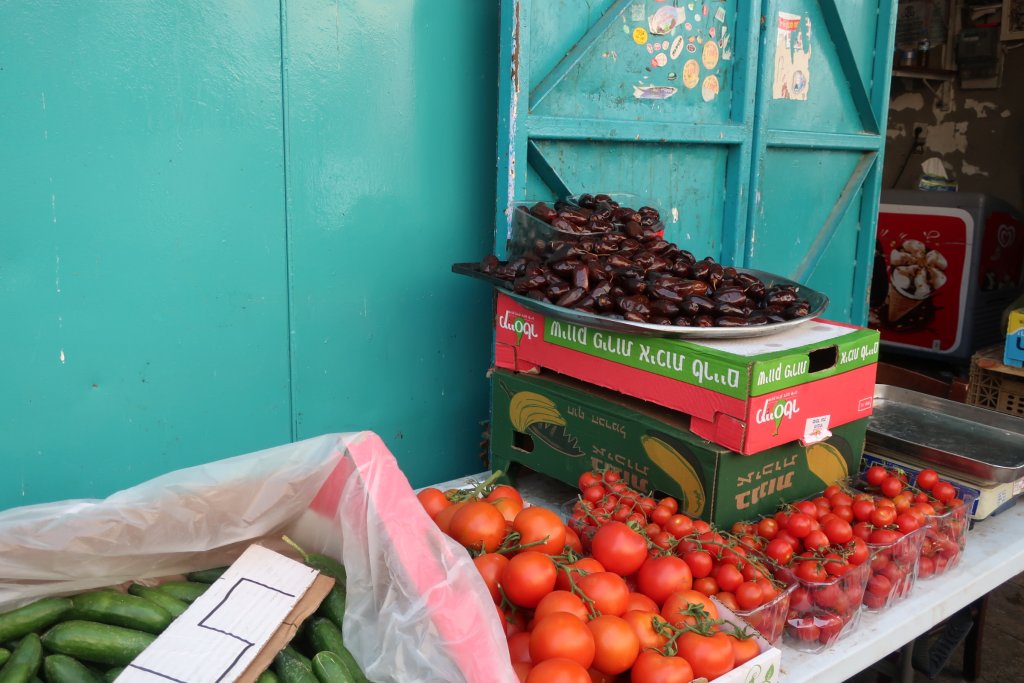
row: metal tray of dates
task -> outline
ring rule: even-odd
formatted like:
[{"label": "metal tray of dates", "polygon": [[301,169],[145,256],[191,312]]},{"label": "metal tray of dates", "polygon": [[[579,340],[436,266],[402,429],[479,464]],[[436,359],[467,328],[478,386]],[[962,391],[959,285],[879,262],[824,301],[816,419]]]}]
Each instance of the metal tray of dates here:
[{"label": "metal tray of dates", "polygon": [[739,327],[682,327],[644,323],[610,318],[599,314],[562,307],[546,301],[541,301],[522,295],[512,290],[510,282],[482,271],[479,262],[453,264],[452,269],[454,273],[479,279],[494,286],[529,310],[567,322],[601,330],[634,335],[692,340],[737,339],[767,336],[791,329],[821,316],[828,307],[828,296],[799,283],[777,275],[754,269],[737,269],[737,271],[755,276],[768,285],[790,285],[796,287],[800,297],[807,300],[810,305],[807,316],[757,326]]},{"label": "metal tray of dates", "polygon": [[869,422],[867,438],[868,446],[897,455],[901,454],[960,473],[979,482],[998,483],[1012,482],[1024,477],[1024,420],[1013,416],[890,385],[878,385],[875,390],[874,411]]}]

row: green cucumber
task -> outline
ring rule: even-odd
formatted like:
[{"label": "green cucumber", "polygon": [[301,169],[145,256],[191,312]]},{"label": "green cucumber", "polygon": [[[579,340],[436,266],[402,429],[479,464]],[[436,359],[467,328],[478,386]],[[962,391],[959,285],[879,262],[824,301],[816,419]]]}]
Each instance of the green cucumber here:
[{"label": "green cucumber", "polygon": [[49,652],[68,655],[80,660],[113,666],[126,666],[157,638],[153,635],[145,632],[107,624],[76,620],[72,620],[52,626],[42,637],[42,644]]},{"label": "green cucumber", "polygon": [[186,573],[186,577],[189,581],[209,584],[213,583],[229,568],[225,566]]},{"label": "green cucumber", "polygon": [[321,603],[317,610],[317,614],[323,617],[330,619],[339,629],[343,628],[343,622],[347,599],[345,590],[336,583]]},{"label": "green cucumber", "polygon": [[72,608],[71,600],[67,598],[44,598],[0,615],[0,643],[15,640],[30,633],[46,628],[60,621]]},{"label": "green cucumber", "polygon": [[125,667],[116,667],[106,671],[103,675],[103,679],[105,683],[112,683],[125,669]]},{"label": "green cucumber", "polygon": [[86,666],[70,656],[59,654],[46,656],[43,662],[43,669],[47,683],[101,683],[100,679]]},{"label": "green cucumber", "polygon": [[173,596],[154,587],[149,587],[134,583],[129,586],[128,591],[131,595],[139,597],[149,601],[164,609],[174,618],[180,616],[188,607],[188,603]]},{"label": "green cucumber", "polygon": [[313,674],[311,664],[307,665],[293,648],[285,647],[275,656],[273,667],[274,671],[282,683],[318,683],[318,678]]},{"label": "green cucumber", "polygon": [[347,578],[347,573],[343,564],[331,557],[321,553],[308,553],[290,538],[285,535],[282,540],[296,550],[300,555],[306,565],[318,570],[321,573],[332,578],[344,588]]},{"label": "green cucumber", "polygon": [[39,637],[34,633],[30,633],[23,638],[18,646],[13,652],[7,662],[0,671],[0,683],[29,683],[38,672],[42,661],[42,645]]},{"label": "green cucumber", "polygon": [[11,651],[4,648],[0,648],[0,668],[7,662],[11,655]]},{"label": "green cucumber", "polygon": [[104,591],[79,594],[72,598],[73,609],[70,616],[74,619],[97,622],[158,634],[165,630],[174,618],[167,610],[144,598],[119,592]]},{"label": "green cucumber", "polygon": [[187,603],[193,602],[209,588],[210,584],[188,581],[170,581],[157,586],[158,589],[174,597]]},{"label": "green cucumber", "polygon": [[324,651],[315,655],[313,659],[313,670],[314,674],[320,683],[356,683],[356,678],[337,654],[329,651]]},{"label": "green cucumber", "polygon": [[315,617],[308,622],[310,626],[307,635],[314,652],[329,651],[339,655],[345,648],[342,631],[331,620],[321,617]]},{"label": "green cucumber", "polygon": [[255,683],[279,683],[279,679],[277,675],[271,670],[267,669],[259,675]]}]

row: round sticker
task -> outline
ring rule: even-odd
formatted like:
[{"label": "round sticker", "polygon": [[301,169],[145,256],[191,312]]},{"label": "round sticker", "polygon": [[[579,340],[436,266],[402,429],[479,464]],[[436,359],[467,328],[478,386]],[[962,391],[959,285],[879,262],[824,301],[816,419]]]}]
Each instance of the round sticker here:
[{"label": "round sticker", "polygon": [[719,92],[719,83],[717,77],[712,75],[704,79],[702,87],[702,97],[705,102],[709,102],[717,96]]},{"label": "round sticker", "polygon": [[686,88],[691,89],[695,87],[699,80],[700,68],[696,59],[689,59],[684,64],[682,71],[682,76],[683,82]]},{"label": "round sticker", "polygon": [[686,50],[690,53],[696,53],[697,50],[695,44],[690,43],[692,44],[688,44]]},{"label": "round sticker", "polygon": [[666,65],[668,58],[663,52],[659,52],[652,60],[652,66],[657,67],[662,67]]},{"label": "round sticker", "polygon": [[704,45],[702,53],[702,61],[705,68],[710,70],[715,68],[719,60],[719,51],[717,43],[714,41],[707,41]]},{"label": "round sticker", "polygon": [[664,50],[668,50],[670,46],[669,40],[665,40],[661,45],[661,49]]},{"label": "round sticker", "polygon": [[632,34],[633,40],[639,45],[645,45],[648,41],[648,34],[646,30],[642,27],[638,27],[634,29]]},{"label": "round sticker", "polygon": [[648,43],[646,47],[649,54],[653,54],[654,50],[653,46],[649,43]]},{"label": "round sticker", "polygon": [[678,58],[682,51],[685,43],[684,37],[680,35],[675,38],[672,43],[670,53],[670,57],[674,60]]}]

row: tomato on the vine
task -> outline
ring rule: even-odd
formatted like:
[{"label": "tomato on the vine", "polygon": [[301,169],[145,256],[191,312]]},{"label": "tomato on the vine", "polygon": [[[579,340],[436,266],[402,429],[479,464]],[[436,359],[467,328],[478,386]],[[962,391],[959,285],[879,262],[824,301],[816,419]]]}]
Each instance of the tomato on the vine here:
[{"label": "tomato on the vine", "polygon": [[690,568],[693,578],[698,579],[706,577],[710,574],[713,568],[713,560],[711,556],[707,551],[701,550],[694,550],[683,555],[683,559]]},{"label": "tomato on the vine", "polygon": [[561,612],[572,614],[585,623],[590,617],[589,611],[581,598],[574,593],[562,590],[553,590],[542,598],[534,610],[534,620],[538,621],[552,613]]},{"label": "tomato on the vine", "polygon": [[506,556],[495,553],[488,553],[480,556],[473,559],[474,564],[487,586],[492,598],[496,604],[501,602],[501,597],[499,587],[501,578],[504,571],[510,560]]},{"label": "tomato on the vine", "polygon": [[564,658],[552,658],[533,665],[526,678],[526,683],[592,683],[592,680],[586,668],[581,666],[578,662]]},{"label": "tomato on the vine", "polygon": [[616,573],[606,571],[587,575],[576,580],[576,586],[593,604],[594,608],[602,614],[618,616],[625,612],[629,601],[629,588],[624,579]]},{"label": "tomato on the vine", "polygon": [[447,497],[443,491],[433,487],[429,487],[423,489],[417,493],[417,497],[429,517],[433,518],[443,509],[450,506],[451,502]]},{"label": "tomato on the vine", "polygon": [[452,516],[449,527],[449,535],[463,546],[473,549],[481,549],[488,553],[495,551],[500,545],[506,534],[506,521],[501,511],[489,502],[481,501],[469,501]]},{"label": "tomato on the vine", "polygon": [[601,673],[614,675],[624,672],[632,666],[640,651],[640,642],[629,623],[620,617],[609,615],[601,615],[586,624],[592,634],[595,645],[595,652],[592,667]]},{"label": "tomato on the vine", "polygon": [[697,620],[693,613],[702,610],[710,619],[719,619],[719,614],[717,608],[708,596],[696,590],[687,590],[672,594],[664,603],[661,613],[662,617],[674,626],[679,627],[695,624]]},{"label": "tomato on the vine", "polygon": [[681,558],[669,555],[660,557],[653,557],[645,561],[639,570],[636,578],[638,590],[660,606],[672,593],[691,589],[693,582],[692,573],[688,564]]},{"label": "tomato on the vine", "polygon": [[531,633],[529,648],[531,660],[536,665],[546,660],[558,658],[565,658],[576,662],[585,669],[592,664],[595,654],[595,644],[593,635],[585,622],[571,614],[563,612],[555,612],[536,621]]},{"label": "tomato on the vine", "polygon": [[936,471],[927,467],[919,472],[916,479],[916,486],[924,491],[931,491],[936,483],[939,481],[939,477]]},{"label": "tomato on the vine", "polygon": [[729,634],[722,632],[717,633],[711,636],[707,636],[691,631],[686,631],[677,640],[678,654],[692,666],[694,677],[704,677],[710,680],[722,675],[734,668],[735,656]]},{"label": "tomato on the vine", "polygon": [[581,474],[578,479],[578,488],[583,491],[592,486],[603,482],[603,478],[599,473],[592,471],[588,471]]},{"label": "tomato on the vine", "polygon": [[872,465],[865,471],[865,478],[868,484],[876,487],[881,485],[883,481],[890,476],[884,467],[877,465]]},{"label": "tomato on the vine", "polygon": [[507,598],[514,604],[521,607],[535,608],[542,598],[554,589],[557,571],[555,564],[548,555],[532,550],[527,550],[512,557],[504,571],[500,582]]},{"label": "tomato on the vine", "polygon": [[770,558],[779,564],[784,566],[789,564],[794,554],[794,548],[792,544],[785,540],[780,538],[775,538],[769,542],[765,549],[765,554]]},{"label": "tomato on the vine", "polygon": [[524,545],[535,543],[539,544],[528,549],[552,555],[561,553],[565,544],[566,528],[560,517],[552,511],[540,506],[525,507],[513,520],[513,529],[520,534],[519,544]]},{"label": "tomato on the vine", "polygon": [[645,538],[621,522],[611,522],[599,528],[591,541],[591,554],[609,571],[615,572],[621,576],[630,576],[639,569],[647,559],[647,542]]},{"label": "tomato on the vine", "polygon": [[673,683],[679,681],[691,681],[695,677],[693,669],[687,660],[678,656],[667,656],[656,650],[644,650],[638,657],[633,666],[630,677],[631,683]]}]

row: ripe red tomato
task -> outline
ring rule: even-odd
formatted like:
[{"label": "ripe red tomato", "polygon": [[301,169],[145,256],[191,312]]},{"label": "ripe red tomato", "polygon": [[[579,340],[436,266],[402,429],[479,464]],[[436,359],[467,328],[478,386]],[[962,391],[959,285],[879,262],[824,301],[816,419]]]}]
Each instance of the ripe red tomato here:
[{"label": "ripe red tomato", "polygon": [[603,485],[599,483],[586,487],[582,492],[583,499],[588,502],[595,504],[601,501],[607,493],[607,491]]},{"label": "ripe red tomato", "polygon": [[566,526],[566,532],[565,545],[573,550],[578,555],[582,555],[584,551],[581,539],[575,530],[573,530],[570,526]]},{"label": "ripe red tomato", "polygon": [[774,539],[779,530],[779,524],[773,517],[766,517],[759,521],[756,528],[756,533],[767,541]]},{"label": "ripe red tomato", "polygon": [[706,614],[712,619],[719,619],[719,614],[717,608],[706,595],[696,590],[688,590],[672,594],[665,602],[662,608],[661,614],[663,618],[676,627],[680,627],[686,624],[696,624],[696,618],[691,614],[691,610],[703,609]]},{"label": "ripe red tomato", "polygon": [[548,555],[535,551],[527,550],[511,558],[502,575],[501,584],[507,598],[514,604],[521,607],[535,608],[542,598],[554,589],[557,571],[554,563]]},{"label": "ripe red tomato", "polygon": [[690,568],[692,576],[696,579],[703,578],[709,575],[713,567],[713,561],[710,554],[706,551],[700,550],[694,550],[683,555],[684,560]]},{"label": "ripe red tomato", "polygon": [[765,550],[765,554],[774,561],[783,566],[788,565],[792,558],[794,553],[794,546],[785,540],[777,537],[769,542]]},{"label": "ripe red tomato", "polygon": [[556,612],[537,620],[531,633],[529,648],[531,660],[535,665],[549,659],[564,658],[577,662],[585,669],[592,664],[595,654],[595,644],[593,635],[586,623],[571,614],[563,612]]},{"label": "ripe red tomato", "polygon": [[630,678],[631,683],[673,683],[684,681],[689,682],[695,677],[694,672],[688,661],[680,656],[667,656],[655,650],[646,650],[641,652],[633,666]]},{"label": "ripe red tomato", "polygon": [[593,668],[604,674],[614,675],[624,672],[632,666],[640,652],[640,642],[631,625],[619,616],[603,615],[592,619],[587,625],[592,634],[595,645],[595,654],[592,664]]},{"label": "ripe red tomato", "polygon": [[827,581],[829,577],[822,564],[814,560],[804,560],[797,564],[795,573],[797,577],[809,582],[822,582]]},{"label": "ripe red tomato", "polygon": [[717,633],[712,636],[705,636],[691,631],[683,633],[677,640],[678,654],[692,666],[694,677],[704,677],[710,680],[722,675],[734,668],[735,656],[730,638],[727,633],[721,632]]},{"label": "ripe red tomato", "polygon": [[817,518],[819,514],[819,508],[812,501],[804,500],[793,504],[793,506],[797,512],[805,514],[809,516],[813,519]]},{"label": "ripe red tomato", "polygon": [[579,590],[591,600],[595,609],[602,614],[619,616],[625,612],[629,601],[629,588],[624,579],[616,573],[610,572],[599,572],[577,579],[576,584]]},{"label": "ripe red tomato", "polygon": [[524,505],[523,498],[517,489],[512,486],[503,484],[495,486],[493,490],[483,499],[490,502],[504,498],[518,502],[521,509]]},{"label": "ripe red tomato", "polygon": [[573,582],[577,581],[583,576],[587,574],[596,573],[605,571],[604,567],[596,559],[585,557],[574,563],[572,563],[559,570],[555,587],[559,590],[571,591],[570,576]]},{"label": "ripe red tomato", "polygon": [[524,545],[541,541],[545,541],[537,546],[531,546],[529,550],[540,552],[551,555],[556,555],[562,552],[565,544],[566,534],[566,528],[560,517],[552,511],[540,506],[534,506],[523,509],[515,518],[512,529],[520,534],[520,544]]},{"label": "ripe red tomato", "polygon": [[591,678],[586,668],[581,666],[578,662],[563,658],[553,658],[533,665],[526,678],[526,683],[591,683]]},{"label": "ripe red tomato", "polygon": [[877,465],[873,465],[866,470],[865,474],[865,478],[868,484],[875,487],[880,486],[884,480],[890,476],[884,467]]},{"label": "ripe red tomato", "polygon": [[450,521],[449,535],[462,545],[472,549],[482,549],[488,553],[495,551],[500,545],[506,534],[506,520],[500,511],[491,503],[483,501],[470,501],[455,513]]},{"label": "ripe red tomato", "polygon": [[852,541],[852,551],[847,558],[850,564],[856,566],[861,564],[869,559],[870,550],[865,540],[856,536]]},{"label": "ripe red tomato", "polygon": [[845,521],[837,516],[824,524],[823,530],[830,544],[837,545],[841,545],[849,542],[853,537],[853,532],[852,527],[849,522]]},{"label": "ripe red tomato", "polygon": [[668,636],[658,633],[655,624],[665,625],[667,623],[656,610],[629,610],[621,616],[630,625],[638,639],[642,650],[662,647],[668,641]]},{"label": "ripe red tomato", "polygon": [[897,478],[889,475],[879,486],[882,494],[890,499],[894,498],[903,491],[904,487],[903,483]]},{"label": "ripe red tomato", "polygon": [[814,616],[801,616],[788,620],[786,628],[787,633],[798,640],[806,642],[818,641],[821,632],[820,628],[816,625]]},{"label": "ripe red tomato", "polygon": [[691,589],[693,582],[692,573],[688,564],[681,558],[675,556],[651,557],[642,565],[637,574],[637,587],[639,591],[653,600],[660,607],[672,593]]},{"label": "ripe red tomato", "polygon": [[417,497],[427,514],[432,519],[443,509],[451,505],[451,501],[447,497],[441,490],[432,487],[428,487],[417,493]]},{"label": "ripe red tomato", "polygon": [[513,661],[512,666],[513,670],[517,677],[519,683],[526,683],[530,672],[532,669],[532,664],[528,662],[517,661]]},{"label": "ripe red tomato", "polygon": [[852,510],[854,519],[858,521],[868,521],[875,509],[875,505],[872,501],[863,499],[853,501]]},{"label": "ripe red tomato", "polygon": [[956,490],[954,486],[948,482],[940,481],[933,486],[931,493],[937,500],[943,503],[950,503],[956,496]]},{"label": "ripe red tomato", "polygon": [[630,592],[628,598],[626,612],[637,610],[657,613],[660,609],[659,605],[649,597],[640,592]]},{"label": "ripe red tomato", "polygon": [[740,610],[740,608],[733,593],[725,591],[719,591],[715,596],[716,600],[731,610],[735,612]]},{"label": "ripe red tomato", "polygon": [[838,518],[851,524],[854,519],[854,515],[852,509],[852,505],[838,505],[833,507],[833,514]]},{"label": "ripe red tomato", "polygon": [[553,613],[560,612],[572,614],[585,623],[590,617],[590,613],[580,597],[568,591],[554,590],[543,597],[537,605],[534,612],[534,620],[538,622],[545,617]]},{"label": "ripe red tomato", "polygon": [[[815,550],[819,551],[827,548],[830,544],[830,539],[824,531],[819,529],[809,532],[803,539],[803,545],[806,550]],[[851,533],[852,536],[852,528]]]},{"label": "ripe red tomato", "polygon": [[434,522],[443,533],[448,534],[450,529],[451,520],[458,511],[467,504],[467,500],[462,502],[454,503],[441,509],[433,518]]},{"label": "ripe red tomato", "polygon": [[488,553],[474,558],[473,561],[477,569],[487,586],[492,598],[496,604],[501,603],[501,597],[499,589],[499,584],[504,571],[510,560],[506,556],[493,553]]},{"label": "ripe red tomato", "polygon": [[754,638],[740,638],[730,635],[730,641],[733,647],[734,659],[734,667],[738,667],[750,660],[756,657],[760,654],[760,647]]},{"label": "ripe red tomato", "polygon": [[693,589],[707,596],[718,595],[720,591],[717,581],[711,576],[697,579],[693,582]]},{"label": "ripe red tomato", "polygon": [[603,478],[606,483],[610,484],[619,482],[622,479],[621,474],[618,470],[608,469],[603,472]]},{"label": "ripe red tomato", "polygon": [[922,526],[924,522],[923,518],[916,515],[909,511],[898,514],[895,522],[899,529],[903,534],[907,534],[917,530]]},{"label": "ripe red tomato", "polygon": [[868,543],[872,545],[879,545],[886,546],[896,542],[903,535],[899,532],[891,529],[886,529],[878,528],[871,532]]},{"label": "ripe red tomato", "polygon": [[591,554],[609,571],[617,573],[621,576],[629,576],[636,572],[647,559],[647,543],[643,536],[631,529],[625,524],[618,522],[610,522],[598,529],[591,542]]},{"label": "ripe red tomato", "polygon": [[787,532],[796,538],[804,539],[812,530],[813,517],[803,512],[798,512],[790,515],[785,528]]},{"label": "ripe red tomato", "polygon": [[937,472],[932,469],[923,469],[918,473],[916,481],[916,486],[924,491],[931,491],[936,483],[938,483],[939,479]]},{"label": "ripe red tomato", "polygon": [[664,527],[668,521],[675,513],[667,506],[659,504],[650,514],[650,518],[652,522]]},{"label": "ripe red tomato", "polygon": [[663,506],[669,509],[673,515],[678,512],[678,502],[675,498],[671,497],[666,497],[657,502],[659,506]]},{"label": "ripe red tomato", "polygon": [[759,583],[752,581],[744,581],[735,589],[734,593],[736,601],[740,609],[746,611],[752,610],[762,605],[764,596],[762,587]]},{"label": "ripe red tomato", "polygon": [[519,632],[507,637],[507,642],[510,654],[510,658],[513,663],[518,662],[531,662],[529,651],[530,632]]},{"label": "ripe red tomato", "polygon": [[878,507],[872,513],[870,519],[871,524],[877,527],[883,527],[888,526],[894,523],[897,515],[895,508],[885,507]]},{"label": "ripe red tomato", "polygon": [[712,575],[716,581],[721,591],[734,592],[743,583],[744,579],[741,571],[733,564],[724,563],[719,565],[712,571]]},{"label": "ripe red tomato", "polygon": [[582,491],[584,491],[591,486],[603,482],[603,479],[599,473],[593,471],[589,471],[581,474],[578,480],[578,488]]},{"label": "ripe red tomato", "polygon": [[693,529],[693,521],[690,517],[678,513],[671,516],[665,524],[664,528],[674,539],[679,539],[691,533]]}]

